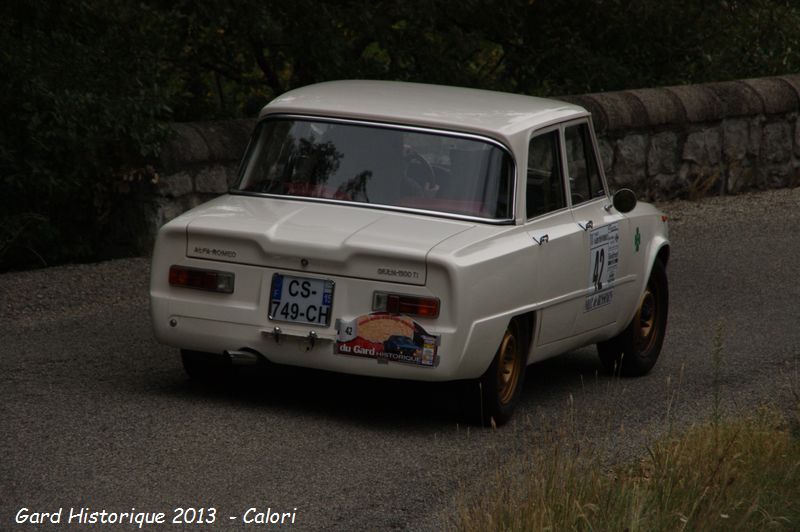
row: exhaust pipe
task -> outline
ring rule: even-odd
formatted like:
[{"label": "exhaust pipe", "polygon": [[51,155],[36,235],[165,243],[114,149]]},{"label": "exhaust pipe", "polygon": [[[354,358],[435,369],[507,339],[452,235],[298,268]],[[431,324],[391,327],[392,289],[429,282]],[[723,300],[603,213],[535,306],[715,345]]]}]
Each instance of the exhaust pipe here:
[{"label": "exhaust pipe", "polygon": [[257,352],[246,350],[225,350],[223,353],[230,361],[234,365],[254,365],[259,363],[261,357]]}]

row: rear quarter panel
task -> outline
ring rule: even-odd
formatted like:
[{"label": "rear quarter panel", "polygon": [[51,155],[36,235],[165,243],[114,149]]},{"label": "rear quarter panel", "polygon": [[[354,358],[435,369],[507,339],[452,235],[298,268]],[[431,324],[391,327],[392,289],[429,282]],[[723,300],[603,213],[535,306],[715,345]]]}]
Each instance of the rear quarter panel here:
[{"label": "rear quarter panel", "polygon": [[481,375],[489,365],[511,318],[529,311],[535,307],[536,296],[534,283],[525,281],[531,274],[530,239],[523,226],[476,226],[470,230],[450,238],[432,249],[428,258],[428,271],[429,287],[433,293],[443,293],[443,310],[446,304],[455,334],[452,340],[451,356],[459,356],[460,378],[473,378]]}]

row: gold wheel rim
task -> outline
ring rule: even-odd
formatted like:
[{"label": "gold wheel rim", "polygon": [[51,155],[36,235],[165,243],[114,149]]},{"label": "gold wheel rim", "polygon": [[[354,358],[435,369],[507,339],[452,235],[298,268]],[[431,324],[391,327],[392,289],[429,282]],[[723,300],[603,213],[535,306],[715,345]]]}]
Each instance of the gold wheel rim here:
[{"label": "gold wheel rim", "polygon": [[519,381],[519,377],[522,367],[522,358],[520,355],[519,344],[515,336],[509,328],[506,332],[501,343],[498,355],[497,372],[498,394],[498,398],[501,404],[508,404],[514,396]]},{"label": "gold wheel rim", "polygon": [[655,295],[652,290],[648,287],[645,292],[636,314],[637,332],[637,337],[640,352],[645,352],[650,350],[654,343],[657,336],[656,332],[657,324],[657,303]]}]

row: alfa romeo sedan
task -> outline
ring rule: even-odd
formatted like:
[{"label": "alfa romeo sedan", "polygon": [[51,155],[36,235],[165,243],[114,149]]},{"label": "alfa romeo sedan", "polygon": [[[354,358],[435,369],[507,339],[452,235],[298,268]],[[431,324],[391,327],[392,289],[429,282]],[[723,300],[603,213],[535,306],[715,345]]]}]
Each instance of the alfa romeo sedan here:
[{"label": "alfa romeo sedan", "polygon": [[656,362],[664,339],[668,305],[667,264],[669,256],[667,217],[626,189],[609,194],[589,113],[581,107],[548,99],[452,87],[380,81],[342,81],[317,84],[285,93],[264,107],[240,167],[238,179],[229,193],[185,213],[160,228],[154,251],[150,291],[154,331],[160,342],[179,348],[189,377],[212,380],[230,363],[271,362],[368,376],[431,381],[459,381],[463,404],[481,423],[501,425],[511,417],[529,364],[594,343],[607,370],[631,376],[646,374]]}]

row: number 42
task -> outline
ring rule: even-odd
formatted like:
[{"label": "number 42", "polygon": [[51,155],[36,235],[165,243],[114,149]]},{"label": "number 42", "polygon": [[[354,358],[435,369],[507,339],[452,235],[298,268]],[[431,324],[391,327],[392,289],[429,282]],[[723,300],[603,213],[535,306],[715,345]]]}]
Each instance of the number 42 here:
[{"label": "number 42", "polygon": [[605,248],[601,248],[595,252],[593,273],[592,280],[593,285],[597,291],[602,290],[602,281],[604,269],[605,261]]}]

